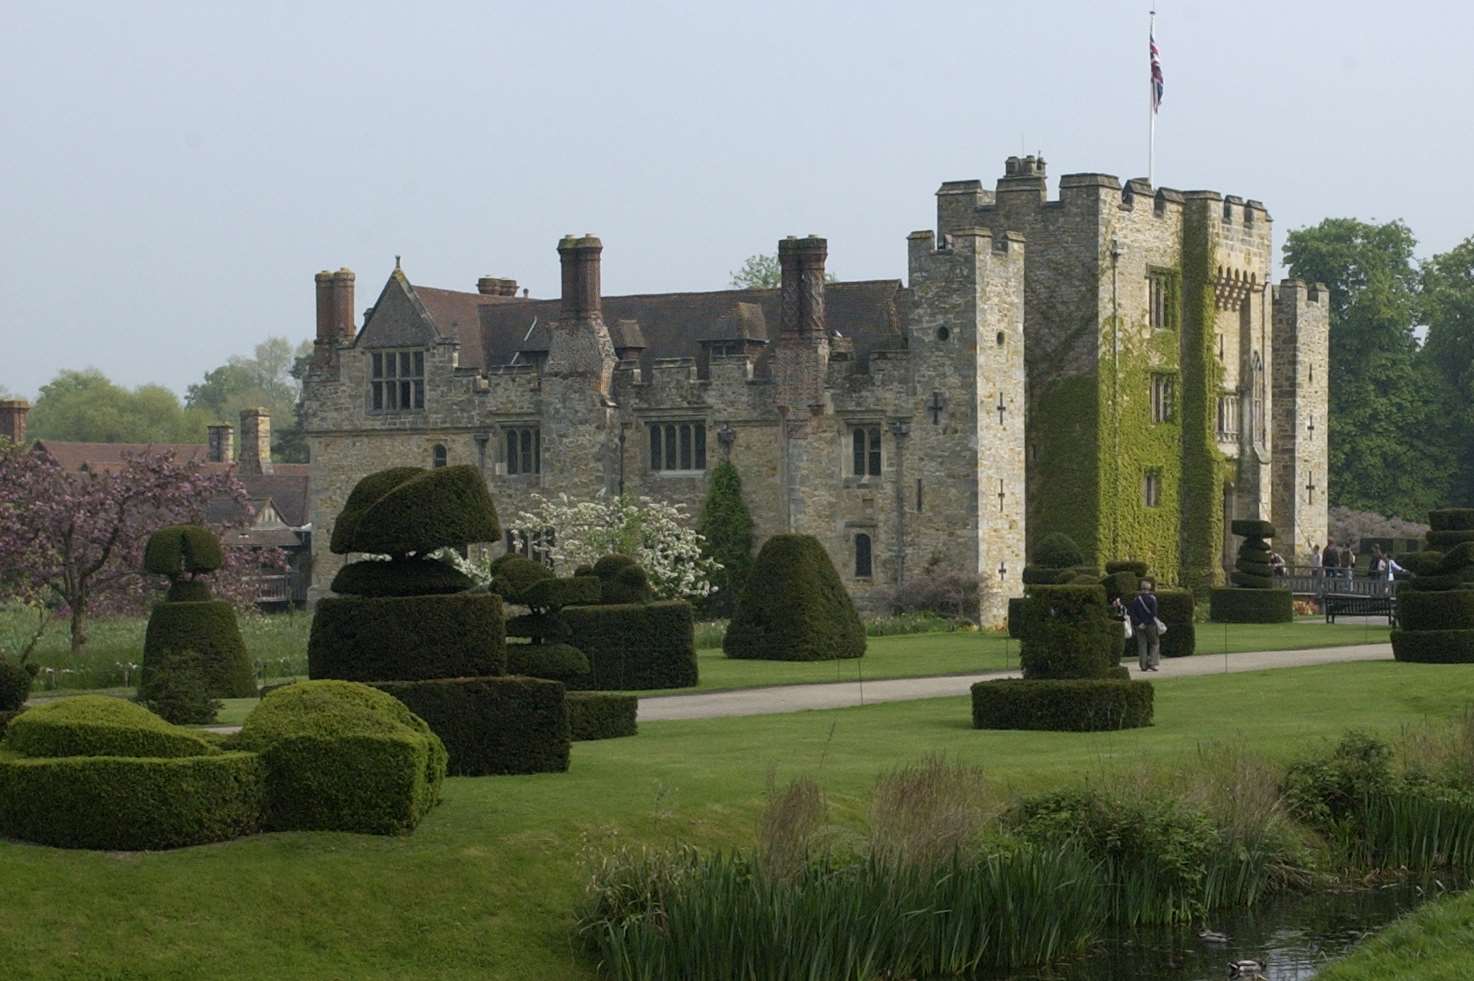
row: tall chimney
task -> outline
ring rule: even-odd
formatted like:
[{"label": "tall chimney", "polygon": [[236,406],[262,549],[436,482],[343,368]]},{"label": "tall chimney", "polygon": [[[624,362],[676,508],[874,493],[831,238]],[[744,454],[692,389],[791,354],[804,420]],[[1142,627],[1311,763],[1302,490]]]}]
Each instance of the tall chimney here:
[{"label": "tall chimney", "polygon": [[354,333],[354,274],[345,267],[335,273],[324,269],[315,275],[316,301],[315,357],[319,364],[330,362],[339,343],[352,340]]},{"label": "tall chimney", "polygon": [[825,262],[827,258],[827,239],[811,235],[804,238],[788,237],[779,242],[779,259],[781,271],[781,328],[784,333],[814,334],[825,335],[824,293],[825,289]]},{"label": "tall chimney", "polygon": [[23,399],[0,401],[0,437],[18,444],[26,443],[26,431],[27,415],[31,405]]},{"label": "tall chimney", "polygon": [[217,424],[208,426],[208,445],[207,458],[210,463],[232,463],[234,459],[234,428],[228,424]]},{"label": "tall chimney", "polygon": [[355,274],[346,267],[342,267],[332,275],[333,297],[333,310],[332,329],[337,341],[351,341],[355,333],[354,311],[354,292]]},{"label": "tall chimney", "polygon": [[271,432],[269,411],[264,407],[242,409],[240,416],[241,445],[239,460],[239,473],[243,476],[273,474],[270,439]]},{"label": "tall chimney", "polygon": [[590,234],[578,238],[570,234],[561,239],[558,245],[562,275],[562,294],[561,317],[566,320],[588,320],[601,318],[601,291],[600,260],[602,245],[600,239]]}]

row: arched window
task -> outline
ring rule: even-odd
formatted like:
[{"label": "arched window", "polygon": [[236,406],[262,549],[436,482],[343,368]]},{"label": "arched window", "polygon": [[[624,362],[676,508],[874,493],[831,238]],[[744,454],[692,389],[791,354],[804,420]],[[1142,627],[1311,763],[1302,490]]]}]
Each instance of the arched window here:
[{"label": "arched window", "polygon": [[435,468],[441,468],[447,466],[448,460],[447,448],[442,444],[435,444],[432,450],[432,466]]},{"label": "arched window", "polygon": [[873,574],[872,567],[872,540],[869,534],[859,533],[854,536],[854,577],[859,578],[871,578]]}]

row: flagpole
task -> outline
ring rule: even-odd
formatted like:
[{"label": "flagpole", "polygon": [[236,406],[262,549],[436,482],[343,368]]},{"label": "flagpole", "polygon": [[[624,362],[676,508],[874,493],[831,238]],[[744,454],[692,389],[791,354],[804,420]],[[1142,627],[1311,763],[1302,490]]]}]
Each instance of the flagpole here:
[{"label": "flagpole", "polygon": [[[1155,187],[1154,178],[1154,153],[1156,109],[1156,99],[1155,80],[1149,75],[1149,148],[1148,177],[1147,181],[1150,186]],[[1149,14],[1149,45],[1154,42],[1154,27],[1155,11],[1151,10]]]}]

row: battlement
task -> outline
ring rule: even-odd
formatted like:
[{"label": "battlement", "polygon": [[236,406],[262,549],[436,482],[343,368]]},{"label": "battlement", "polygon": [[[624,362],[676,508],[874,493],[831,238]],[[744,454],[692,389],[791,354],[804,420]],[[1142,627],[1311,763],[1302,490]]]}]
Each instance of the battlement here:
[{"label": "battlement", "polygon": [[1302,280],[1291,278],[1284,278],[1274,292],[1273,302],[1298,305],[1329,306],[1329,290],[1324,283],[1307,284]]}]

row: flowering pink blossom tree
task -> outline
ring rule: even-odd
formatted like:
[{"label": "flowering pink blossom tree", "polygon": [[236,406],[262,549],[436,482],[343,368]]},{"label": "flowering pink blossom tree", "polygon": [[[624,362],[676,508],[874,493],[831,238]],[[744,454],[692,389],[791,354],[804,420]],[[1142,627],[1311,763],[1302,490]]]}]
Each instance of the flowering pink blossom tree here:
[{"label": "flowering pink blossom tree", "polygon": [[[86,618],[92,614],[143,608],[160,587],[142,572],[142,550],[149,535],[161,526],[183,523],[205,524],[206,507],[214,502],[216,512],[239,516],[226,523],[209,525],[228,544],[231,530],[249,524],[253,513],[246,492],[233,471],[211,472],[199,460],[178,461],[172,452],[127,454],[117,470],[68,472],[49,454],[0,440],[0,596],[27,599],[43,594],[65,608],[70,618],[72,652],[78,651],[86,641]],[[249,601],[255,590],[247,575],[257,566],[284,567],[280,550],[228,549],[226,565],[216,577],[217,592],[225,598]]]}]

